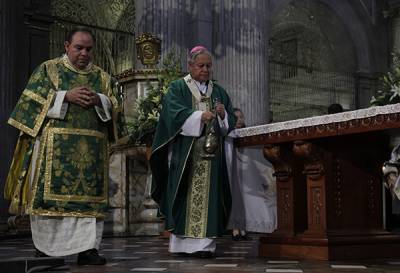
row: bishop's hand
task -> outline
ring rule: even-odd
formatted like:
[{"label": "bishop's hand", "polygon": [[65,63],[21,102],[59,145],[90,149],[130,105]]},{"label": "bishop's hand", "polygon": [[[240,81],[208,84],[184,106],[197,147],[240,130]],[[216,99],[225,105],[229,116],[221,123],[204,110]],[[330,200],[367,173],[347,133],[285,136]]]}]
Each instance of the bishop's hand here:
[{"label": "bishop's hand", "polygon": [[220,103],[221,102],[217,102],[215,105],[215,110],[216,112],[223,121],[225,117],[225,109],[224,104]]},{"label": "bishop's hand", "polygon": [[201,116],[201,120],[203,123],[206,122],[210,121],[215,118],[215,114],[210,111],[203,111],[202,115]]}]

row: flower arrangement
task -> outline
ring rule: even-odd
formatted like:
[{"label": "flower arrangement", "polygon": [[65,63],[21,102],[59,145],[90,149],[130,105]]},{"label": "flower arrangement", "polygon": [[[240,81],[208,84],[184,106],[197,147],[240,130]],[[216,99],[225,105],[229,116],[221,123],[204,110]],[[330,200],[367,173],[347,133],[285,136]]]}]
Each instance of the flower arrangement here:
[{"label": "flower arrangement", "polygon": [[167,93],[170,82],[177,79],[182,76],[180,61],[174,52],[169,52],[163,62],[162,67],[158,76],[158,83],[154,85],[148,82],[147,90],[147,94],[137,100],[134,114],[133,121],[127,124],[130,135],[130,141],[137,144],[149,143],[152,139],[157,125],[162,106],[162,101],[165,94]]},{"label": "flower arrangement", "polygon": [[390,104],[400,103],[400,52],[392,53],[393,57],[393,62],[392,69],[384,75],[382,77],[380,82],[381,88],[377,92],[376,96],[373,96],[370,102],[371,106],[381,106],[385,105]]}]

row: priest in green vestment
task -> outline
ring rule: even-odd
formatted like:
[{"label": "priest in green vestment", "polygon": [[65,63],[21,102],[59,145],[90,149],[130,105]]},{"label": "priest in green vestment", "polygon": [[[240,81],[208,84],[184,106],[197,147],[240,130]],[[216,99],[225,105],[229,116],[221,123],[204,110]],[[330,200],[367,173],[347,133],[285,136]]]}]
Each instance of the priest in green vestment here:
[{"label": "priest in green vestment", "polygon": [[105,258],[98,255],[97,250],[100,244],[104,222],[104,214],[108,205],[108,146],[111,141],[115,141],[123,136],[124,130],[121,104],[110,76],[100,68],[92,64],[94,37],[89,29],[77,28],[68,34],[65,44],[66,54],[62,57],[46,61],[37,67],[31,76],[28,83],[8,121],[9,124],[21,131],[5,187],[5,198],[11,200],[10,213],[23,214],[30,214],[32,237],[38,256],[63,256],[78,253],[78,264],[105,264]]},{"label": "priest in green vestment", "polygon": [[[205,257],[211,256],[215,251],[216,245],[214,239],[222,234],[226,227],[230,212],[231,202],[224,147],[224,136],[233,128],[234,120],[230,99],[226,91],[210,79],[212,64],[211,54],[202,46],[197,46],[190,51],[188,64],[190,73],[182,79],[172,82],[162,104],[162,108],[154,139],[150,164],[153,176],[152,196],[159,205],[161,213],[166,217],[166,229],[171,232],[169,250],[173,253],[189,253]],[[208,149],[210,143],[214,145],[214,151]]]}]

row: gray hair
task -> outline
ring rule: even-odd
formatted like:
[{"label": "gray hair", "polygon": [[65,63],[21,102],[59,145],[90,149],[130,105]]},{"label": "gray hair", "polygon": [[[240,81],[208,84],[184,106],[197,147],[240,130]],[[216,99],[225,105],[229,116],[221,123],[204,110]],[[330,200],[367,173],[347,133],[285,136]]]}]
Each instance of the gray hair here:
[{"label": "gray hair", "polygon": [[196,58],[201,54],[205,54],[211,57],[209,58],[212,58],[212,56],[210,52],[206,49],[204,49],[206,48],[195,51],[191,53],[189,53],[188,59],[188,63],[191,64],[195,63]]}]

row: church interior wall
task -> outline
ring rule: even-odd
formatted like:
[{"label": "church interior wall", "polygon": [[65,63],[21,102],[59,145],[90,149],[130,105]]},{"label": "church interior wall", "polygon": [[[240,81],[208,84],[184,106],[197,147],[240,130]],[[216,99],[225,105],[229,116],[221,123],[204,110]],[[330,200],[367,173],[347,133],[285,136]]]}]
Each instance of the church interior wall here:
[{"label": "church interior wall", "polygon": [[[181,60],[183,69],[186,70],[186,57],[188,48],[198,43],[202,43],[209,47],[214,55],[215,78],[230,94],[235,105],[243,109],[248,125],[256,125],[268,122],[270,109],[270,61],[274,54],[280,54],[278,49],[271,50],[271,39],[289,40],[294,37],[299,37],[296,49],[297,55],[297,63],[309,67],[308,61],[312,60],[314,69],[323,72],[338,72],[353,74],[354,81],[364,83],[355,89],[356,94],[343,96],[341,102],[349,109],[367,107],[369,98],[374,91],[373,81],[368,82],[375,74],[387,70],[391,48],[400,47],[400,25],[398,17],[383,18],[382,12],[384,8],[381,1],[296,0],[208,1],[186,0],[108,0],[88,1],[66,0],[37,0],[33,1],[1,1],[1,16],[11,8],[18,12],[18,16],[0,23],[1,28],[13,31],[3,32],[4,38],[1,43],[5,51],[10,52],[9,58],[1,63],[7,66],[7,72],[3,70],[1,76],[2,90],[7,90],[1,98],[2,108],[0,130],[6,132],[1,137],[1,151],[5,151],[0,170],[0,191],[4,185],[15,142],[16,131],[4,123],[9,115],[31,72],[38,64],[49,57],[49,41],[51,33],[51,22],[49,14],[72,20],[79,20],[88,25],[94,25],[109,29],[116,29],[136,35],[148,31],[159,37],[163,41],[162,56],[172,50],[176,51]],[[0,226],[7,217],[7,203],[0,196]],[[321,101],[319,110],[338,99],[327,94],[321,97],[331,101]],[[136,60],[133,52],[130,63],[126,63],[120,69],[133,67],[142,68]],[[104,37],[105,50],[112,48],[112,42],[115,37]],[[297,8],[297,12],[288,19],[284,16],[292,7]],[[122,63],[121,55],[109,57],[110,62]],[[400,1],[388,0],[389,6],[400,7]],[[290,90],[278,89],[281,95],[291,97]],[[299,72],[304,74],[303,82],[310,74],[304,69]],[[310,10],[316,13],[310,15]]]},{"label": "church interior wall", "polygon": [[49,0],[38,0],[34,1],[0,1],[0,22],[1,36],[0,43],[2,53],[0,59],[1,66],[0,73],[0,132],[0,149],[1,153],[0,168],[0,234],[7,230],[8,208],[8,201],[4,201],[3,192],[5,183],[15,146],[18,134],[17,130],[8,125],[6,122],[26,84],[30,74],[36,66],[44,60],[48,58],[48,22]]},{"label": "church interior wall", "polygon": [[357,59],[352,41],[349,33],[345,26],[332,10],[319,1],[292,1],[272,17],[269,60],[270,66],[270,103],[276,121],[282,121],[292,119],[325,114],[328,106],[332,103],[341,103],[346,110],[354,109],[354,80],[352,74],[356,69]]},{"label": "church interior wall", "polygon": [[[272,110],[277,112],[274,116],[279,121],[310,116],[326,114],[327,108],[331,103],[341,103],[346,110],[350,110],[367,107],[370,99],[375,91],[375,85],[371,78],[377,79],[376,72],[381,71],[385,64],[387,38],[385,32],[387,28],[383,24],[380,6],[376,6],[373,1],[367,1],[349,4],[343,1],[317,1],[305,0],[303,1],[277,1],[271,4],[273,11],[272,22],[269,26],[272,32],[270,42],[271,46],[270,61],[292,65],[300,67],[297,75],[286,80],[278,81],[278,85],[270,76],[270,101]],[[281,47],[290,40],[295,40],[295,57],[288,58],[288,48]],[[363,81],[369,81],[361,86],[356,86]],[[378,40],[380,50],[375,50],[378,44]],[[367,76],[368,80],[358,78]],[[313,76],[307,74],[307,72],[316,74]],[[275,69],[274,65],[269,69]],[[275,75],[273,70],[270,74]],[[306,73],[301,73],[304,69]]]}]

